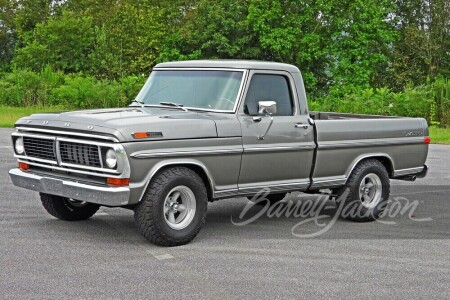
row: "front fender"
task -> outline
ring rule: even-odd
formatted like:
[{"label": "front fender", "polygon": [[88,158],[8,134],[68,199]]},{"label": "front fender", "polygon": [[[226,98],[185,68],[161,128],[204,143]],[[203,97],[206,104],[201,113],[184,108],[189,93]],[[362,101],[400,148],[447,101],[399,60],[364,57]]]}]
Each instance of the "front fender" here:
[{"label": "front fender", "polygon": [[155,164],[150,170],[143,180],[139,182],[131,183],[130,186],[132,190],[132,194],[130,198],[130,204],[135,204],[140,202],[149,184],[156,174],[162,169],[166,167],[177,166],[196,167],[192,169],[201,169],[205,178],[207,178],[209,185],[207,188],[214,199],[215,183],[210,171],[208,169],[202,162],[194,159],[179,159],[172,159],[161,161]]}]

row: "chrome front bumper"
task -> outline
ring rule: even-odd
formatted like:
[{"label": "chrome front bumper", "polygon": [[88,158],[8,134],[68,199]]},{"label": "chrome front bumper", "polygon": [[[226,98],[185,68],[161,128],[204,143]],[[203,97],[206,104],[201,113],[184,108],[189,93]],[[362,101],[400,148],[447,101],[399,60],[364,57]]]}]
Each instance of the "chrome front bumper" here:
[{"label": "chrome front bumper", "polygon": [[61,196],[77,200],[109,206],[122,206],[128,204],[130,196],[130,189],[127,187],[107,187],[76,182],[76,181],[43,176],[29,172],[25,172],[17,168],[9,170],[9,174],[14,185],[20,187],[31,190],[48,194]]}]

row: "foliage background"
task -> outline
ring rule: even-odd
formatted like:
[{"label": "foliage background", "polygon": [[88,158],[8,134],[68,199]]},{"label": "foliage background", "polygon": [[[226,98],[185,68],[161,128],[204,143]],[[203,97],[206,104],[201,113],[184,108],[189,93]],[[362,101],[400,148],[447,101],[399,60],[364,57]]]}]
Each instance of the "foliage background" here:
[{"label": "foliage background", "polygon": [[253,59],[277,61],[294,64],[302,70],[312,109],[347,112],[426,117],[431,124],[446,126],[450,125],[450,37],[450,1],[443,0],[232,0],[0,0],[0,105],[17,106],[50,106],[57,105],[69,108],[109,107],[126,105],[133,98],[155,64],[161,61],[191,59]]}]

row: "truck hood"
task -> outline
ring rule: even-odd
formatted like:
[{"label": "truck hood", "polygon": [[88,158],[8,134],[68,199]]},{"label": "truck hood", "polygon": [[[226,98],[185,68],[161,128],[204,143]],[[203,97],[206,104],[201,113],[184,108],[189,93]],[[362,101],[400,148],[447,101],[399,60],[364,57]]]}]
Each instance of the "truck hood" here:
[{"label": "truck hood", "polygon": [[217,130],[213,115],[202,112],[186,112],[178,109],[147,107],[143,108],[139,107],[127,107],[129,108],[86,110],[67,112],[35,114],[21,119],[16,122],[16,127],[35,127],[65,131],[76,131],[85,133],[111,135],[115,136],[120,142],[135,141],[132,134],[136,132],[148,132],[153,133],[151,139],[183,139],[206,138],[217,137]]}]

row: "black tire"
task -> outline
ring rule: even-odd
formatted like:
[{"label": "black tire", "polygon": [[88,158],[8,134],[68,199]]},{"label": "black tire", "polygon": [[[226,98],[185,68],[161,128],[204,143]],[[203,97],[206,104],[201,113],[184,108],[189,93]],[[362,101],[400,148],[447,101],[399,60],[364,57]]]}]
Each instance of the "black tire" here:
[{"label": "black tire", "polygon": [[[270,205],[272,205],[282,200],[286,197],[286,193],[278,193],[276,194],[270,194],[265,197],[265,199],[267,199],[269,201]],[[261,200],[262,201],[257,201],[256,204],[265,205],[267,204],[266,200]],[[253,197],[247,197],[248,200],[253,201]],[[257,198],[256,200],[258,200]]]},{"label": "black tire", "polygon": [[[184,167],[172,167],[159,172],[151,181],[141,201],[135,208],[135,219],[139,232],[148,240],[154,244],[164,246],[175,246],[187,244],[195,238],[204,224],[206,216],[208,199],[205,186],[199,175],[191,169]],[[179,187],[186,187],[191,190],[195,198],[195,212],[192,219],[185,228],[176,229],[172,228],[166,218],[165,209],[165,205],[166,197],[170,196],[169,193]]]},{"label": "black tire", "polygon": [[59,219],[67,221],[76,221],[85,220],[93,216],[97,212],[100,207],[99,205],[91,203],[78,203],[72,199],[72,201],[65,197],[40,193],[41,202],[44,207],[49,214]]},{"label": "black tire", "polygon": [[[359,222],[364,222],[373,221],[379,218],[386,208],[390,192],[390,182],[388,172],[382,163],[375,159],[367,159],[358,164],[352,172],[346,185],[336,192],[338,205],[343,208],[341,211],[341,216],[348,220]],[[371,183],[372,188],[368,188]]]}]

